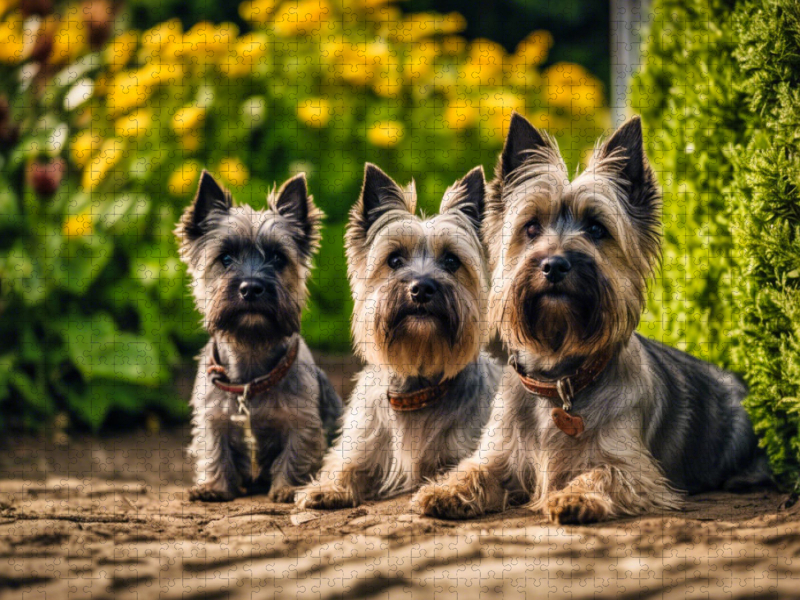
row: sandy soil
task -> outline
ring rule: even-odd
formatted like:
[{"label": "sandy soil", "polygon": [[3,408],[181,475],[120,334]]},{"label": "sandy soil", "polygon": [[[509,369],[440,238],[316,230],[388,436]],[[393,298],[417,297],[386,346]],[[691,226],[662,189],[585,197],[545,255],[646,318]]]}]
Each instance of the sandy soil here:
[{"label": "sandy soil", "polygon": [[[115,598],[494,598],[505,594],[507,598],[800,598],[800,503],[786,508],[786,496],[773,491],[734,495],[718,493],[689,498],[683,511],[580,527],[553,527],[540,515],[521,508],[478,520],[454,523],[420,517],[409,509],[408,496],[336,512],[298,511],[290,505],[273,504],[257,496],[217,505],[190,503],[185,498],[192,471],[182,452],[189,435],[184,431],[129,434],[107,439],[74,439],[62,446],[47,439],[5,439],[0,457],[0,598],[86,599]],[[347,376],[335,384],[347,387]]]}]

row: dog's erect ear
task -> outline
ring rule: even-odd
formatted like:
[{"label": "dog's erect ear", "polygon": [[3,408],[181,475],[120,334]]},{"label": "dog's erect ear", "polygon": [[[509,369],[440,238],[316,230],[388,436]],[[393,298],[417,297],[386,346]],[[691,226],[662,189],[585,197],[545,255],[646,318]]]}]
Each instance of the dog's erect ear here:
[{"label": "dog's erect ear", "polygon": [[366,163],[364,179],[360,198],[355,208],[360,215],[361,225],[367,230],[384,214],[390,210],[398,210],[409,211],[413,210],[406,199],[406,192],[383,171],[371,163]]},{"label": "dog's erect ear", "polygon": [[596,158],[601,159],[614,155],[619,156],[624,162],[620,174],[630,183],[635,186],[641,183],[645,176],[645,172],[648,167],[643,147],[643,136],[640,116],[634,116],[622,125],[598,150]]},{"label": "dog's erect ear", "polygon": [[308,255],[317,247],[319,242],[322,213],[314,204],[312,198],[308,193],[306,177],[304,173],[300,173],[283,184],[276,196],[275,209],[279,214],[299,227],[302,233],[298,246],[304,255]]},{"label": "dog's erect ear", "polygon": [[192,241],[203,235],[204,231],[203,224],[211,212],[216,211],[228,212],[232,205],[231,195],[218,184],[211,174],[204,170],[201,175],[197,193],[193,202],[183,213],[176,233],[181,241]]},{"label": "dog's erect ear", "polygon": [[540,132],[526,119],[521,115],[515,112],[511,116],[511,121],[500,161],[501,176],[505,178],[525,162],[531,159],[536,150],[552,150],[553,148],[548,137]]},{"label": "dog's erect ear", "polygon": [[467,217],[475,229],[479,231],[484,214],[485,202],[485,180],[483,166],[473,168],[465,177],[455,183],[446,191],[440,207],[440,213],[443,214],[458,211]]}]

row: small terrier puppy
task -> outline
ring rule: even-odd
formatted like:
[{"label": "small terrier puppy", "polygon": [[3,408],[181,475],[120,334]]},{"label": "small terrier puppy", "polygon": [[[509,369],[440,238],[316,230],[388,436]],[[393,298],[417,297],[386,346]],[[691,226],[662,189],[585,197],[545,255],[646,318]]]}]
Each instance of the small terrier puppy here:
[{"label": "small terrier puppy", "polygon": [[476,168],[446,191],[438,215],[422,219],[415,215],[416,198],[413,182],[405,191],[376,166],[367,163],[361,196],[351,211],[346,240],[349,277],[355,303],[351,327],[356,351],[368,364],[357,379],[356,386],[345,412],[342,435],[327,455],[318,477],[297,496],[300,507],[333,509],[354,506],[366,500],[381,499],[409,491],[473,453],[490,412],[491,400],[501,369],[481,351],[490,330],[484,322],[488,285],[485,257],[478,233],[484,210],[485,183],[482,168]]},{"label": "small terrier puppy", "polygon": [[296,487],[309,481],[317,471],[341,415],[341,401],[323,372],[317,368],[309,350],[299,334],[301,313],[307,294],[306,285],[312,257],[319,244],[322,214],[308,196],[305,175],[297,175],[268,197],[265,211],[232,204],[232,197],[204,170],[194,202],[185,211],[176,229],[181,255],[193,279],[193,295],[211,339],[198,359],[199,368],[191,401],[193,409],[193,439],[189,451],[196,461],[196,484],[188,494],[191,500],[228,501],[247,491],[269,490],[268,499],[278,502],[293,502]]},{"label": "small terrier puppy", "polygon": [[586,523],[680,506],[678,489],[689,493],[768,483],[771,475],[742,402],[747,388],[732,374],[634,333],[644,306],[646,283],[660,257],[660,191],[644,153],[640,118],[628,120],[605,144],[597,147],[587,169],[571,182],[555,142],[515,114],[488,193],[483,233],[492,273],[489,320],[497,324],[510,355],[479,450],[437,483],[422,487],[413,500],[425,514],[445,518],[466,518],[504,509],[508,504],[529,502],[556,523]]}]

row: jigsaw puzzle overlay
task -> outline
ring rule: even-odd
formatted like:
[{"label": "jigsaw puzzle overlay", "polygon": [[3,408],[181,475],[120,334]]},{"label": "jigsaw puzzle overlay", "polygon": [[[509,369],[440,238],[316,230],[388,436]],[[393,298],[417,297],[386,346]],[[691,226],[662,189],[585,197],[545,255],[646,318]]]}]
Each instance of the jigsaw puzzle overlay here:
[{"label": "jigsaw puzzle overlay", "polygon": [[436,0],[246,0],[239,5],[139,0],[0,0],[0,421],[6,435],[0,462],[0,598],[461,598],[794,597],[800,573],[791,558],[800,551],[797,332],[798,117],[800,7],[793,0],[549,2],[512,0],[494,5]]}]

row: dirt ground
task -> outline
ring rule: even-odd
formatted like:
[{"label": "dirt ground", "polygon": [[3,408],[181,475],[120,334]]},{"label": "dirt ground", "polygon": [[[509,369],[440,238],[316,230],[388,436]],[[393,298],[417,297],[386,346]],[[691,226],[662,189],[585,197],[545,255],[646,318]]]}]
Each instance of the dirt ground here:
[{"label": "dirt ground", "polygon": [[[469,598],[682,598],[800,598],[800,503],[785,508],[786,496],[772,491],[735,495],[720,493],[689,497],[684,510],[582,527],[558,527],[523,508],[467,522],[450,522],[420,517],[409,509],[408,496],[334,512],[298,511],[290,505],[273,504],[258,496],[215,505],[191,503],[185,499],[192,472],[183,452],[188,436],[187,430],[127,434],[105,439],[79,438],[58,446],[46,438],[3,439],[0,455],[0,598],[38,599],[99,598]],[[334,383],[346,392],[349,372]]]}]

